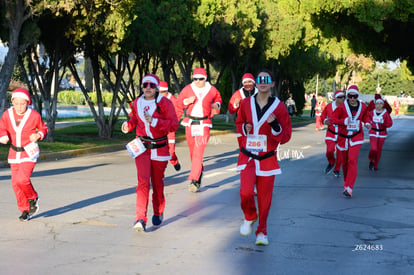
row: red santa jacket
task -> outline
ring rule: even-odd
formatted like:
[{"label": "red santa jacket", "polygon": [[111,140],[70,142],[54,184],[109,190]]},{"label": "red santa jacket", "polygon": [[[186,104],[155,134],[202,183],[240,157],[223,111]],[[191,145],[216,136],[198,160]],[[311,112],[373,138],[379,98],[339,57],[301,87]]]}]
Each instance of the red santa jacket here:
[{"label": "red santa jacket", "polygon": [[[330,121],[333,113],[337,107],[336,102],[334,101],[330,103],[329,103],[323,111],[321,115],[321,120],[324,124],[327,118],[329,118]],[[331,121],[331,123],[328,127],[327,131],[326,132],[325,140],[328,140],[337,141],[338,133],[338,125],[334,124]]]},{"label": "red santa jacket", "polygon": [[[30,139],[30,135],[37,133],[41,136],[40,140],[43,140],[46,136],[48,132],[48,128],[43,121],[40,114],[34,110],[28,108],[18,126],[16,123],[14,107],[12,107],[4,112],[0,120],[0,139],[3,141],[10,141],[13,147],[21,148],[31,143]],[[25,151],[18,152],[11,147],[9,151],[8,158],[8,163],[36,162],[36,160],[30,159],[28,155]]]},{"label": "red santa jacket", "polygon": [[348,146],[353,146],[363,144],[364,140],[363,125],[369,124],[369,118],[366,104],[361,101],[359,101],[358,109],[353,113],[351,113],[351,110],[347,100],[345,100],[344,103],[337,107],[333,113],[332,118],[332,123],[339,125],[339,130],[337,144],[337,148],[342,151],[348,150]]},{"label": "red santa jacket", "polygon": [[[183,119],[181,124],[184,126],[190,126],[193,121],[200,121],[200,125],[206,127],[212,127],[211,117],[213,117],[215,113],[211,106],[214,103],[218,103],[221,107],[222,101],[219,91],[207,81],[204,88],[200,88],[196,87],[194,83],[192,83],[184,87],[177,99],[177,117],[180,121],[184,109],[186,109],[186,115]],[[197,97],[193,103],[188,103],[188,99],[193,96]]]},{"label": "red santa jacket", "polygon": [[[246,98],[246,93],[243,88],[238,89],[240,90],[235,91],[231,98],[229,102],[228,110],[230,114],[232,114],[236,113],[239,109],[241,101]],[[253,95],[257,93],[257,88],[255,87],[252,94]],[[240,101],[238,105],[235,104],[236,99],[240,99]]]},{"label": "red santa jacket", "polygon": [[[129,132],[136,127],[136,134],[144,144],[151,144],[159,146],[164,144],[166,145],[159,148],[150,148],[151,152],[151,160],[166,161],[170,159],[167,136],[169,132],[175,132],[178,128],[178,122],[172,102],[160,94],[156,94],[156,99],[152,100],[146,100],[143,95],[135,99],[132,105],[132,115],[129,121],[127,121]],[[146,112],[153,117],[151,125],[146,121],[144,115]]]},{"label": "red santa jacket", "polygon": [[393,124],[392,118],[391,117],[387,110],[384,108],[382,112],[378,115],[375,109],[368,112],[369,118],[369,120],[371,124],[371,128],[369,132],[369,136],[380,138],[386,138],[387,136],[387,128],[391,127]]},{"label": "red santa jacket", "polygon": [[[171,101],[174,107],[175,112],[176,111],[177,101],[177,97],[176,97],[172,94],[168,92],[166,96],[165,97]],[[168,142],[171,143],[175,143],[175,131],[168,133],[167,138],[168,136]]]},{"label": "red santa jacket", "polygon": [[325,103],[322,99],[322,101],[318,101],[316,104],[315,108],[315,112],[316,116],[321,116],[323,111],[324,110],[326,106],[326,101]]},{"label": "red santa jacket", "polygon": [[[282,173],[281,172],[277,159],[277,151],[279,144],[284,144],[290,140],[292,128],[290,118],[285,105],[281,103],[279,99],[275,97],[273,102],[260,119],[258,119],[255,100],[255,96],[245,99],[241,103],[237,119],[236,118],[237,133],[239,140],[240,150],[237,167],[238,171],[244,170],[249,161],[255,161],[256,175],[261,176],[270,176]],[[266,152],[250,153],[261,157],[269,155],[271,156],[260,160],[256,159],[243,153],[243,150],[246,149],[248,137],[250,135],[262,135],[266,136],[267,145]],[[275,132],[267,121],[267,119],[272,112],[280,124],[280,128],[279,132]],[[246,133],[244,128],[246,123],[249,123],[253,125],[253,129],[250,133]]]}]

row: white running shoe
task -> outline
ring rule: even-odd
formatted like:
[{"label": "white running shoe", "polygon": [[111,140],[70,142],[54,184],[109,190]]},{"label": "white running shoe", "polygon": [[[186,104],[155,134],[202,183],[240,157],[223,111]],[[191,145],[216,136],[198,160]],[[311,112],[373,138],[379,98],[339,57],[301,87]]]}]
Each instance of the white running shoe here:
[{"label": "white running shoe", "polygon": [[265,235],[261,232],[257,235],[256,239],[256,243],[255,243],[256,245],[267,246],[269,243],[267,236]]},{"label": "white running shoe", "polygon": [[246,236],[250,235],[253,231],[253,225],[255,221],[256,220],[250,221],[244,220],[241,226],[240,227],[240,233],[242,236]]}]

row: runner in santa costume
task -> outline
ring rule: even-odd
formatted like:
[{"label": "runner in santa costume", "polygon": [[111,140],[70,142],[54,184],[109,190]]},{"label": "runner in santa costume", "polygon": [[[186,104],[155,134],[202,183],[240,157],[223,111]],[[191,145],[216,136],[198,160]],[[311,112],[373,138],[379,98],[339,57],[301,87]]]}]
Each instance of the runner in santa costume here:
[{"label": "runner in santa costume", "polygon": [[398,118],[400,105],[401,105],[401,102],[399,98],[396,98],[394,101],[394,105],[395,117]]},{"label": "runner in santa costume", "polygon": [[374,99],[369,102],[368,106],[368,110],[369,112],[375,109],[376,107],[375,101],[378,99],[382,99],[384,102],[384,107],[391,116],[392,110],[392,108],[390,104],[385,99],[381,97],[381,95],[377,93],[377,94],[374,95]]},{"label": "runner in santa costume", "polygon": [[[333,170],[334,175],[338,177],[340,176],[341,158],[341,154],[336,150],[336,146],[338,137],[338,125],[331,124],[331,119],[332,115],[336,108],[344,102],[345,94],[342,90],[337,90],[334,95],[334,101],[328,104],[321,114],[321,119],[325,125],[328,125],[325,138],[326,148],[326,156],[328,161],[328,165],[325,170],[325,174],[329,174]],[[336,153],[336,160],[335,157],[335,151]]]},{"label": "runner in santa costume", "polygon": [[346,92],[347,98],[344,103],[337,107],[332,116],[331,122],[339,126],[338,140],[337,147],[342,153],[342,167],[344,175],[344,189],[343,194],[348,197],[352,197],[352,192],[357,176],[357,169],[358,155],[362,145],[364,142],[364,135],[362,127],[364,126],[368,129],[370,129],[369,116],[367,110],[367,106],[363,102],[358,100],[359,92],[357,85],[351,85]]},{"label": "runner in santa costume", "polygon": [[257,89],[255,86],[255,82],[254,77],[251,73],[247,73],[243,75],[242,79],[242,83],[243,87],[238,90],[234,92],[229,102],[228,110],[230,114],[234,114],[238,111],[240,106],[240,102],[247,97],[257,93]]},{"label": "runner in santa costume", "polygon": [[136,128],[136,133],[139,143],[143,145],[143,149],[139,155],[135,157],[135,162],[137,170],[138,185],[136,189],[137,196],[136,201],[136,216],[134,229],[138,231],[145,231],[147,220],[147,211],[149,196],[150,182],[152,185],[152,197],[153,213],[152,222],[156,227],[162,223],[165,206],[164,185],[163,179],[166,167],[170,158],[167,134],[178,130],[178,122],[172,102],[159,93],[159,80],[157,76],[152,74],[147,74],[142,80],[142,86],[143,94],[135,100],[132,105],[132,115],[129,121],[124,122],[122,126],[122,130],[125,134]]},{"label": "runner in santa costume", "polygon": [[[171,132],[167,135],[168,139],[168,143],[170,155],[171,157],[170,162],[174,167],[177,172],[181,169],[181,166],[176,155],[175,150],[175,132]],[[177,103],[177,99],[174,95],[169,92],[168,91],[168,83],[165,81],[160,81],[160,92],[163,96],[167,98],[173,103],[174,107],[174,109],[176,109]]]},{"label": "runner in santa costume", "polygon": [[212,128],[212,123],[211,119],[214,114],[219,112],[222,102],[219,91],[207,81],[207,75],[204,68],[195,68],[193,75],[193,82],[183,88],[177,100],[177,116],[180,120],[185,108],[186,113],[181,123],[185,128],[187,142],[190,151],[191,167],[191,171],[188,179],[191,181],[188,188],[192,192],[198,192],[201,185],[201,181],[203,169],[203,155],[209,139],[210,133],[210,128]]},{"label": "runner in santa costume", "polygon": [[[277,161],[277,149],[279,145],[288,142],[291,136],[292,131],[290,118],[285,105],[278,98],[271,96],[271,89],[275,85],[269,72],[264,70],[258,74],[256,81],[258,93],[242,101],[240,107],[236,121],[237,132],[240,136],[240,151],[238,160],[237,169],[240,173],[240,186],[241,208],[244,214],[244,221],[240,228],[240,234],[244,236],[250,235],[253,231],[254,222],[259,218],[259,224],[256,231],[256,245],[268,245],[267,230],[267,219],[271,204],[274,183],[276,174],[280,174],[281,170]],[[254,189],[255,185],[257,190],[257,196],[258,214],[255,202],[255,194]]]},{"label": "runner in santa costume", "polygon": [[48,130],[42,119],[40,114],[34,110],[27,107],[32,104],[29,93],[26,89],[18,88],[12,92],[11,102],[13,106],[4,112],[0,120],[0,143],[6,144],[10,141],[10,148],[8,156],[8,162],[11,168],[11,179],[12,187],[16,197],[18,209],[23,214],[18,218],[22,221],[26,221],[38,212],[39,208],[38,203],[38,195],[34,188],[30,179],[32,173],[39,155],[39,149],[37,143],[38,140],[42,140],[46,137]]},{"label": "runner in santa costume", "polygon": [[383,145],[387,136],[387,128],[391,127],[393,123],[390,115],[388,111],[385,107],[385,102],[383,98],[378,98],[375,102],[376,109],[369,111],[369,116],[371,123],[371,128],[369,132],[370,141],[369,164],[369,170],[378,170],[378,163],[380,159],[382,151]]},{"label": "runner in santa costume", "polygon": [[318,131],[323,128],[323,122],[321,119],[322,112],[323,112],[326,106],[326,102],[324,101],[322,96],[318,96],[318,100],[316,104],[315,110],[316,120],[316,131]]}]

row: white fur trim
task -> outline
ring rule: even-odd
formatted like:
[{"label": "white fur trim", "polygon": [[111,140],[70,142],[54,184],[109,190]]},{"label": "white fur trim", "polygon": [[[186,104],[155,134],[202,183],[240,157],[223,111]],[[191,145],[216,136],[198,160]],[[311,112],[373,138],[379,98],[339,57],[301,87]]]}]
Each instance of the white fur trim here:
[{"label": "white fur trim", "polygon": [[351,93],[354,93],[359,95],[359,91],[355,89],[351,89],[347,90],[347,95]]},{"label": "white fur trim", "polygon": [[15,92],[13,93],[12,94],[12,99],[17,98],[21,98],[27,100],[29,103],[30,99],[25,93],[19,92]]},{"label": "white fur trim", "polygon": [[193,78],[202,78],[206,79],[207,77],[205,75],[201,74],[195,74],[194,73]]},{"label": "white fur trim", "polygon": [[159,88],[159,84],[157,80],[157,79],[152,76],[145,76],[142,81],[142,84],[148,82],[153,83],[157,85]]}]

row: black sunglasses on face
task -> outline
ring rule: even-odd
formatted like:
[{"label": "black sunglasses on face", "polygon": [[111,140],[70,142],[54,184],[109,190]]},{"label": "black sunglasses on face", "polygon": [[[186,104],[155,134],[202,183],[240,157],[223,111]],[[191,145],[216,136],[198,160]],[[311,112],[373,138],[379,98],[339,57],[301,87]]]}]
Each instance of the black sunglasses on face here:
[{"label": "black sunglasses on face", "polygon": [[151,89],[152,89],[156,88],[156,84],[150,82],[146,82],[142,84],[143,89],[144,88],[147,88],[149,85]]},{"label": "black sunglasses on face", "polygon": [[193,81],[201,81],[205,80],[205,78],[193,78]]},{"label": "black sunglasses on face", "polygon": [[272,82],[272,78],[269,76],[258,76],[256,79],[256,83],[259,84],[271,84]]},{"label": "black sunglasses on face", "polygon": [[336,98],[342,99],[346,97],[344,96],[339,96],[337,97]]},{"label": "black sunglasses on face", "polygon": [[350,94],[349,93],[348,98],[353,99],[357,99],[358,97],[358,95],[356,94]]}]

